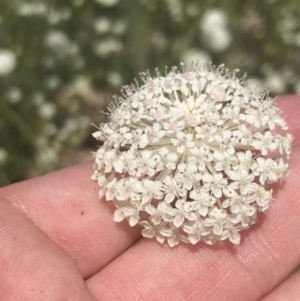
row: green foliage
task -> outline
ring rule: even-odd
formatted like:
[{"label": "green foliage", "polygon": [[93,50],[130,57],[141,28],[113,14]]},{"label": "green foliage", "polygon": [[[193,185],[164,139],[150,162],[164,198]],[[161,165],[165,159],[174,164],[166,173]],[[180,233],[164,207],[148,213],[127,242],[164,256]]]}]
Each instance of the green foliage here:
[{"label": "green foliage", "polygon": [[247,72],[249,76],[267,84],[273,93],[278,94],[300,92],[300,47],[300,8],[297,0],[286,1],[266,0],[259,1],[181,0],[66,0],[54,1],[6,0],[0,2],[0,186],[57,168],[62,154],[87,144],[91,129],[90,124],[92,120],[98,123],[104,118],[100,113],[110,99],[109,95],[117,93],[121,85],[130,83],[139,72],[157,67],[163,70],[166,65],[177,65],[182,61],[188,62],[192,59],[210,59],[216,64],[225,63],[228,67],[241,69],[241,74]]}]

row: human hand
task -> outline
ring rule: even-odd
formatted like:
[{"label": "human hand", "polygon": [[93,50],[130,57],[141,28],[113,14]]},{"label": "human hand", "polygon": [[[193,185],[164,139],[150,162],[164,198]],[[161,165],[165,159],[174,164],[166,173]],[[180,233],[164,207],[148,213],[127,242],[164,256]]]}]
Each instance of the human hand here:
[{"label": "human hand", "polygon": [[212,246],[201,244],[195,246],[182,244],[172,249],[153,240],[141,238],[139,227],[130,228],[126,222],[116,224],[113,220],[114,205],[98,199],[98,185],[89,178],[93,172],[91,164],[85,164],[66,169],[0,189],[0,301],[31,300],[85,301],[96,300],[145,300],[234,301],[261,301],[300,300],[300,277],[299,273],[286,280],[287,275],[300,263],[300,191],[299,187],[300,175],[300,97],[288,96],[279,98],[278,104],[282,109],[294,138],[292,155],[290,160],[291,172],[286,181],[275,189],[275,199],[267,215],[260,216],[258,223],[249,230],[243,231],[241,244],[236,247],[226,242]]}]

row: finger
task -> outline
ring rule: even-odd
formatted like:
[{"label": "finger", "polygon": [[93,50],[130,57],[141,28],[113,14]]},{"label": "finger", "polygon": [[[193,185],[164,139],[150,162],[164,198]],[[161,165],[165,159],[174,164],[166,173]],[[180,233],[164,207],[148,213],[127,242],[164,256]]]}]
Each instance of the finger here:
[{"label": "finger", "polygon": [[126,224],[116,224],[113,220],[113,205],[98,198],[98,187],[96,183],[91,180],[92,168],[92,164],[89,163],[69,168],[27,181],[6,187],[0,190],[0,195],[7,198],[24,211],[29,218],[47,235],[65,251],[74,260],[80,271],[85,278],[95,273],[129,247],[139,236],[140,230],[137,228],[132,229]]},{"label": "finger", "polygon": [[261,300],[262,301],[299,301],[300,299],[300,272],[298,272],[275,288],[274,290]]},{"label": "finger", "polygon": [[121,294],[125,296],[122,300],[203,300],[210,301],[214,300],[249,301],[257,300],[263,296],[286,277],[288,273],[299,264],[300,244],[299,232],[300,228],[300,193],[299,186],[300,148],[296,148],[293,153],[291,160],[292,171],[285,183],[277,191],[276,199],[265,217],[261,216],[260,223],[248,230],[243,232],[241,245],[235,247],[227,243],[221,244],[211,247],[202,245],[198,246],[187,246],[182,244],[175,248],[171,249],[166,246],[162,246],[152,240],[142,239],[96,275],[87,281],[89,287],[94,295],[102,300],[120,300]]},{"label": "finger", "polygon": [[0,299],[9,301],[12,300],[71,300],[93,301],[95,300],[89,291],[82,277],[71,259],[24,215],[9,202],[1,199],[0,204],[0,265],[1,269],[0,276]]}]

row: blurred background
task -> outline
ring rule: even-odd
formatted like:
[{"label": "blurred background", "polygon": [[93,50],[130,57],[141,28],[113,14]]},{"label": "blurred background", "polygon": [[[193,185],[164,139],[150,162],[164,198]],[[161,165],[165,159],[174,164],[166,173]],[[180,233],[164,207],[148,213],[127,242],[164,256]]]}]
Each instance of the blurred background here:
[{"label": "blurred background", "polygon": [[244,73],[270,88],[272,94],[300,93],[300,11],[299,0],[281,1],[277,0],[226,0],[88,0],[1,0],[0,5],[0,186],[42,174],[63,167],[91,159],[91,151],[96,149],[96,141],[90,136],[94,129],[90,124],[104,122],[107,118],[101,112],[112,99],[112,95],[117,94],[123,84],[129,84],[142,71],[148,69],[153,72],[156,66],[163,71],[166,66],[178,65],[182,61],[187,64],[193,60],[209,60],[216,64],[225,63],[228,68],[239,68],[241,77]]}]

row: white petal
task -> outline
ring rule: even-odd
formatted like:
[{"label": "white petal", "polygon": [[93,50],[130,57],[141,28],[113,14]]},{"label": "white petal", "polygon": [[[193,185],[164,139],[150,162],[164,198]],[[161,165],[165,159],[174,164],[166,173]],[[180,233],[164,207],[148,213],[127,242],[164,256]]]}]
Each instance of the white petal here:
[{"label": "white petal", "polygon": [[162,228],[158,231],[164,236],[166,237],[170,237],[174,234],[173,233],[172,229],[168,228],[164,227],[166,228]]},{"label": "white petal", "polygon": [[221,188],[215,188],[214,190],[213,188],[213,193],[215,197],[220,198],[222,196],[222,192]]},{"label": "white petal", "polygon": [[240,232],[235,232],[235,231],[231,233],[230,232],[229,239],[233,244],[239,244],[240,242],[241,237],[239,233]]},{"label": "white petal", "polygon": [[139,224],[140,225],[149,230],[150,229],[152,229],[152,225],[148,222],[146,221],[143,221],[139,222]]},{"label": "white petal", "polygon": [[178,145],[178,140],[176,139],[171,138],[171,144],[176,145]]},{"label": "white petal", "polygon": [[116,222],[120,222],[124,220],[125,216],[121,209],[122,208],[119,208],[115,210],[114,215],[114,221]]},{"label": "white petal", "polygon": [[[103,188],[101,189],[100,187],[99,192],[98,194],[100,199],[101,198],[105,195],[105,189]],[[108,200],[107,199],[107,201],[108,201]]]},{"label": "white petal", "polygon": [[177,157],[176,153],[170,153],[170,155],[169,153],[167,157],[169,161],[174,161],[178,158]]},{"label": "white petal", "polygon": [[142,235],[145,237],[149,238],[153,238],[154,237],[153,232],[152,230],[148,229],[143,229],[142,231]]},{"label": "white petal", "polygon": [[200,205],[198,210],[201,216],[202,215],[204,217],[207,215],[208,211],[208,207],[206,206]]},{"label": "white petal", "polygon": [[184,185],[185,183],[185,187],[188,191],[189,189],[190,191],[193,186],[193,181],[189,179],[188,180],[186,177],[185,181]]},{"label": "white petal", "polygon": [[156,236],[157,241],[162,244],[163,244],[163,243],[165,239],[163,236]]},{"label": "white petal", "polygon": [[189,233],[188,238],[191,244],[195,245],[198,241],[199,243],[200,237],[200,236],[196,234],[190,234]]},{"label": "white petal", "polygon": [[151,196],[149,194],[145,194],[144,196],[143,194],[142,200],[142,204],[146,204],[147,203],[151,200]]},{"label": "white petal", "polygon": [[224,240],[228,238],[229,236],[229,230],[224,230],[221,235],[220,240]]},{"label": "white petal", "polygon": [[162,156],[168,155],[168,151],[169,152],[167,148],[165,147],[164,147],[159,150],[159,154]]},{"label": "white petal", "polygon": [[173,222],[175,226],[175,227],[179,228],[183,223],[184,221],[184,217],[180,215],[176,215],[174,219],[173,218]]},{"label": "white petal", "polygon": [[130,217],[129,221],[129,225],[132,227],[136,225],[137,225],[137,224],[139,221],[139,216],[138,215],[134,215]]},{"label": "white petal", "polygon": [[172,236],[174,237],[169,237],[167,241],[168,241],[169,246],[172,247],[176,246],[179,242],[179,240],[178,236]]},{"label": "white petal", "polygon": [[205,173],[202,177],[202,180],[205,182],[212,182],[213,178],[211,174],[206,173],[206,175]]},{"label": "white petal", "polygon": [[97,139],[98,138],[102,135],[102,132],[100,131],[96,131],[98,132],[94,132],[92,135],[93,137]]},{"label": "white petal", "polygon": [[220,224],[214,224],[213,228],[213,232],[217,235],[221,235],[223,229]]},{"label": "white petal", "polygon": [[185,149],[185,146],[182,145],[178,147],[177,150],[179,153],[183,153]]},{"label": "white petal", "polygon": [[128,217],[134,215],[137,210],[136,208],[128,206],[123,206],[125,207],[120,208],[125,216]]},{"label": "white petal", "polygon": [[214,225],[215,223],[215,219],[210,218],[206,218],[203,222],[203,223],[206,227],[210,227]]},{"label": "white petal", "polygon": [[194,227],[192,227],[192,226],[188,224],[184,224],[183,227],[184,232],[189,233],[193,233],[194,231]]},{"label": "white petal", "polygon": [[165,201],[168,203],[170,203],[174,200],[175,196],[175,194],[173,193],[167,193],[165,197]]},{"label": "white petal", "polygon": [[161,217],[158,215],[152,215],[154,216],[150,216],[149,218],[152,224],[155,225],[159,225],[161,222]]},{"label": "white petal", "polygon": [[224,155],[219,151],[215,151],[213,154],[216,159],[220,161],[224,160]]},{"label": "white petal", "polygon": [[145,211],[149,214],[152,215],[156,214],[156,209],[153,205],[149,204],[148,203],[145,207]]},{"label": "white petal", "polygon": [[124,169],[124,163],[120,160],[116,160],[113,164],[115,171],[119,173],[122,173]]}]

